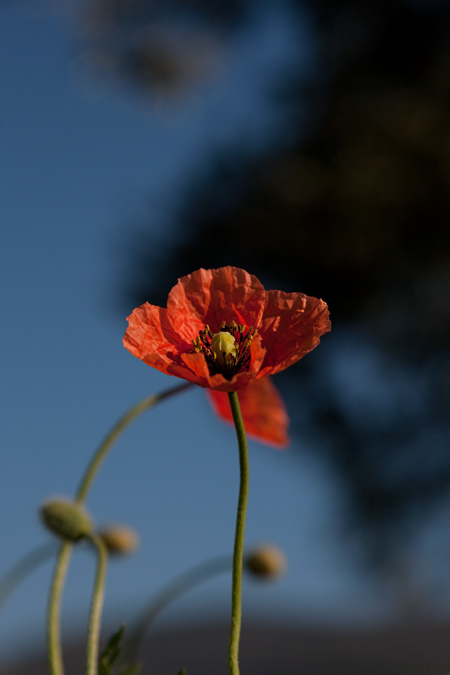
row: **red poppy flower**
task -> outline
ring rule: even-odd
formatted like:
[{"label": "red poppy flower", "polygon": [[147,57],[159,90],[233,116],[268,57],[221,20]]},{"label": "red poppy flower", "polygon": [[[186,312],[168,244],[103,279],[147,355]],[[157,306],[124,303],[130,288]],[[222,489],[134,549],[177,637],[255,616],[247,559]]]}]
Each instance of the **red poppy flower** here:
[{"label": "red poppy flower", "polygon": [[180,279],[168,295],[167,310],[146,303],[138,308],[128,317],[129,325],[124,337],[124,345],[131,353],[162,372],[182,378],[203,387],[224,392],[240,391],[253,380],[280,372],[300,359],[318,344],[322,335],[330,330],[327,305],[321,300],[298,293],[286,293],[282,291],[266,291],[258,279],[241,269],[229,266],[213,270],[201,269]]},{"label": "red poppy flower", "polygon": [[224,392],[237,391],[245,426],[248,434],[270,444],[284,448],[288,443],[287,429],[288,417],[281,397],[268,377],[290,366],[314,348],[319,342],[322,335],[330,330],[327,305],[321,300],[298,293],[287,293],[280,291],[266,291],[257,278],[238,268],[225,267],[214,270],[201,269],[180,279],[168,296],[167,310],[145,303],[128,317],[129,325],[124,337],[124,345],[132,354],[161,371],[187,380],[210,390],[209,395],[214,408],[223,419],[232,421],[230,407]]}]

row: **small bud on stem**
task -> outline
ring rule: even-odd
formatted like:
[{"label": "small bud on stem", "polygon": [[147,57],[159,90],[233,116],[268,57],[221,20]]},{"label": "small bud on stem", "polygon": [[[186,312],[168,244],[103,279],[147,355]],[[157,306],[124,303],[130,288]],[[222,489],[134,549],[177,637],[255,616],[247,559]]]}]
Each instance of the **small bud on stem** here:
[{"label": "small bud on stem", "polygon": [[40,510],[41,517],[45,525],[56,535],[68,541],[75,542],[89,535],[92,531],[92,524],[89,515],[81,505],[75,502],[62,498],[58,498],[49,501],[43,504]]},{"label": "small bud on stem", "polygon": [[103,528],[99,531],[98,535],[102,540],[110,554],[121,555],[125,555],[133,553],[139,547],[139,538],[136,532],[127,526],[126,525],[111,525]]}]

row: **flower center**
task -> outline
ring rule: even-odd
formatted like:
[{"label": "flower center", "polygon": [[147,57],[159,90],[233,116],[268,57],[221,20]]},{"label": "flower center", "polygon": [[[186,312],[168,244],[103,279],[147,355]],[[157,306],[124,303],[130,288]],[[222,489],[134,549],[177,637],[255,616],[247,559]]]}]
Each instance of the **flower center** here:
[{"label": "flower center", "polygon": [[217,362],[220,366],[224,366],[227,362],[235,359],[237,352],[237,343],[231,333],[223,331],[216,334],[214,334],[211,340],[211,347],[215,355]]},{"label": "flower center", "polygon": [[248,328],[245,324],[238,326],[233,320],[229,325],[224,321],[221,325],[218,333],[212,333],[208,325],[200,331],[198,336],[193,340],[194,352],[204,354],[211,374],[220,373],[229,380],[237,373],[248,370],[250,363],[250,347],[253,337],[257,334],[257,330],[253,327]]}]

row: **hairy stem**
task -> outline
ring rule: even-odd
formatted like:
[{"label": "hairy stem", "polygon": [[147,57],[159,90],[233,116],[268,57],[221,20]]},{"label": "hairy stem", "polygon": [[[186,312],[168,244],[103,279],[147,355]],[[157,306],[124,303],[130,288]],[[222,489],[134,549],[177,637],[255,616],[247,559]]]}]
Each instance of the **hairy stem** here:
[{"label": "hairy stem", "polygon": [[237,392],[232,392],[228,395],[239,446],[240,478],[240,483],[233,559],[232,604],[231,626],[229,646],[229,675],[239,675],[239,669],[238,658],[241,623],[242,588],[243,554],[244,548],[245,528],[249,486],[249,470],[248,451],[246,435],[238,398]]},{"label": "hairy stem", "polygon": [[100,537],[94,535],[89,538],[97,549],[98,558],[97,565],[97,570],[92,599],[87,646],[86,661],[86,675],[97,675],[98,666],[99,641],[101,622],[101,616],[103,605],[108,555],[106,547]]},{"label": "hairy stem", "polygon": [[66,540],[61,546],[56,565],[50,592],[47,629],[49,665],[51,675],[63,675],[64,671],[61,646],[60,627],[60,615],[62,594],[73,545]]}]

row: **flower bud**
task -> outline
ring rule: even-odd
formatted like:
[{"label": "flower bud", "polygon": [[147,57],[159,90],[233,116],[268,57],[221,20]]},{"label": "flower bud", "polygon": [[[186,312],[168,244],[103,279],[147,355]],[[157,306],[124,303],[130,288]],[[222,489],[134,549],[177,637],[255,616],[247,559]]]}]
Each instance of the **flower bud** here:
[{"label": "flower bud", "polygon": [[109,553],[119,555],[125,555],[133,553],[139,547],[139,536],[134,530],[124,525],[115,524],[117,525],[111,525],[101,529],[98,534],[103,541]]},{"label": "flower bud", "polygon": [[64,539],[75,542],[90,534],[92,530],[92,525],[90,517],[83,507],[78,503],[62,498],[56,498],[43,504],[40,510],[41,517],[45,525],[54,533],[58,536]]},{"label": "flower bud", "polygon": [[284,554],[279,548],[272,544],[264,544],[255,548],[247,557],[244,562],[246,570],[253,575],[261,578],[272,579],[279,577],[285,572],[286,566],[286,559]]}]

